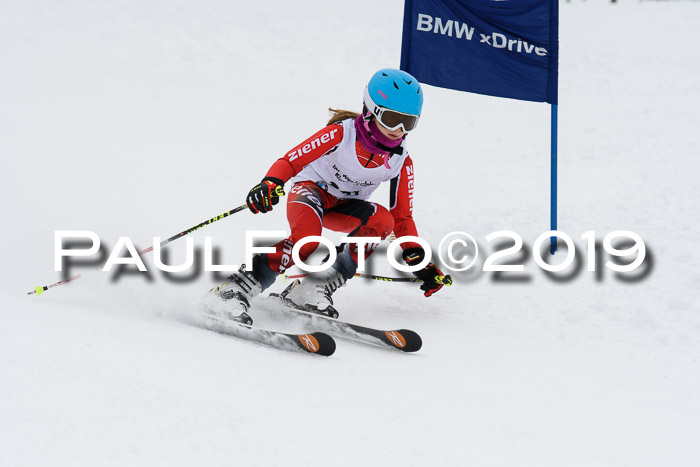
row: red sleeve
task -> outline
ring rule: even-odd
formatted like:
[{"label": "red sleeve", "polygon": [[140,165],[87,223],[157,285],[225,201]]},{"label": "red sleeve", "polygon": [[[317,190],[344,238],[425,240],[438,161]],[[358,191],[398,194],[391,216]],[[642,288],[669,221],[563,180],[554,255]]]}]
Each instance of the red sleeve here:
[{"label": "red sleeve", "polygon": [[343,127],[339,124],[333,124],[324,128],[295,147],[284,156],[277,160],[267,172],[266,177],[273,177],[278,178],[286,182],[301,171],[305,166],[336,148],[343,139]]},{"label": "red sleeve", "polygon": [[[413,212],[414,186],[414,173],[413,164],[410,156],[407,156],[399,175],[391,180],[390,195],[390,211],[394,218],[394,233],[397,238],[404,236],[418,236],[417,230],[412,216]],[[401,245],[404,250],[413,247],[421,247],[416,243],[406,242]]]}]

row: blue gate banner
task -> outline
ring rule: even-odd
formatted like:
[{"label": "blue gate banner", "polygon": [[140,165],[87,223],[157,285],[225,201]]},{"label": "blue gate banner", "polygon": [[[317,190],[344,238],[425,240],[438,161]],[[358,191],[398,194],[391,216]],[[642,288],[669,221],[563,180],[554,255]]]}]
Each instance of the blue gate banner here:
[{"label": "blue gate banner", "polygon": [[410,73],[423,83],[451,89],[502,97],[557,104],[558,92],[558,0],[405,0],[401,63],[401,69]]}]

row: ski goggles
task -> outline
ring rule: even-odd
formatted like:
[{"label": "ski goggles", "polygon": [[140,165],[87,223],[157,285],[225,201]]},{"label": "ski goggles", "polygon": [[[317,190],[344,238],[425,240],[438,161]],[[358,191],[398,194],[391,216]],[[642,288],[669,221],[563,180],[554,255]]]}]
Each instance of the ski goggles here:
[{"label": "ski goggles", "polygon": [[375,106],[372,113],[383,126],[392,131],[396,130],[400,128],[405,132],[410,132],[416,127],[420,116],[414,115],[406,114],[377,106]]}]

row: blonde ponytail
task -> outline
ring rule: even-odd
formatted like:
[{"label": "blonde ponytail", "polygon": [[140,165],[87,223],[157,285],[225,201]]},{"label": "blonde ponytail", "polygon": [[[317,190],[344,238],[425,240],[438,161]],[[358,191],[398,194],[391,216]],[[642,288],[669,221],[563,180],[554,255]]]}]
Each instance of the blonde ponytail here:
[{"label": "blonde ponytail", "polygon": [[331,116],[327,124],[328,125],[334,124],[346,119],[350,118],[354,119],[361,114],[351,111],[338,109],[328,108],[329,112],[331,112]]}]

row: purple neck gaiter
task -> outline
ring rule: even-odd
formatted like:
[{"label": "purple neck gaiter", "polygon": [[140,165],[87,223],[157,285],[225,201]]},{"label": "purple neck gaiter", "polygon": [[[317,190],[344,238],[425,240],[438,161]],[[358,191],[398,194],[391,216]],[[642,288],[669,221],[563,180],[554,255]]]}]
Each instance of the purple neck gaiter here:
[{"label": "purple neck gaiter", "polygon": [[[377,144],[378,142],[389,148],[394,148],[399,146],[405,137],[397,140],[392,140],[382,134],[374,120],[370,122],[365,121],[360,114],[355,120],[354,123],[357,136],[363,148],[373,154],[379,154],[384,156],[388,156],[389,152],[380,148]],[[385,157],[385,165],[389,158]]]}]

